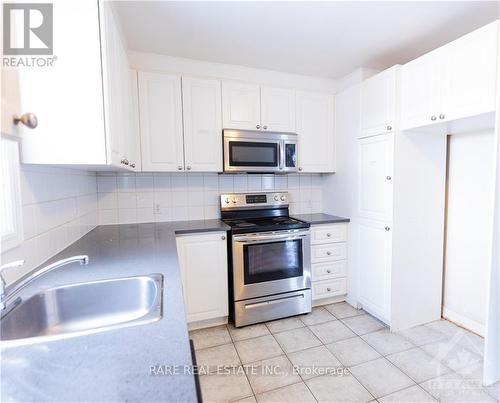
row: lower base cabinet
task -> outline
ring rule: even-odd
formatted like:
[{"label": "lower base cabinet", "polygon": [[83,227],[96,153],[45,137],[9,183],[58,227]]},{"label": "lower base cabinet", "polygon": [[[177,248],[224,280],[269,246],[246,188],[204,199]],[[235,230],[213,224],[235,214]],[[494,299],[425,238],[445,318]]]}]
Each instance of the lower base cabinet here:
[{"label": "lower base cabinet", "polygon": [[228,314],[228,289],[227,266],[227,249],[226,232],[210,232],[180,235],[176,236],[177,250],[181,273],[187,321],[189,323],[204,321],[206,322],[219,320],[226,321]]}]

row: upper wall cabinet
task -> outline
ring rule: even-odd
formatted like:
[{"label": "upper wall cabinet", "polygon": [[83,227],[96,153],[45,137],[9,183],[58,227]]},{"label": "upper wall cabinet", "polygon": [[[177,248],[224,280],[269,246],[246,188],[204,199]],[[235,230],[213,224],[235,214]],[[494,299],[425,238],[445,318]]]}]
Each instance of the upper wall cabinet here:
[{"label": "upper wall cabinet", "polygon": [[298,135],[299,147],[299,171],[303,173],[307,172],[318,173],[335,172],[334,110],[334,96],[329,94],[312,92],[298,91],[296,94],[296,115],[297,113],[296,127]]},{"label": "upper wall cabinet", "polygon": [[394,131],[396,124],[396,108],[397,86],[400,65],[391,68],[363,82],[361,88],[361,127],[360,138],[372,136]]},{"label": "upper wall cabinet", "polygon": [[402,67],[402,129],[409,129],[446,121],[449,121],[495,111],[495,97],[498,42],[498,22],[494,22],[425,55],[407,64]]},{"label": "upper wall cabinet", "polygon": [[[1,95],[14,94],[17,98],[16,102],[6,102],[2,109],[3,121],[13,122],[13,113],[20,116],[27,113],[35,114],[38,121],[36,128],[29,128],[20,123],[16,125],[3,125],[2,130],[20,136],[22,141],[22,162],[31,164],[72,165],[107,168],[112,167],[132,169],[133,161],[127,150],[129,146],[123,138],[123,132],[129,130],[123,111],[129,111],[131,101],[130,92],[131,86],[128,61],[110,2],[71,2],[55,0],[53,10],[54,30],[54,56],[58,56],[51,66],[18,68],[14,79],[5,81],[6,88]],[[23,33],[22,23],[14,20],[11,32]]]},{"label": "upper wall cabinet", "polygon": [[220,80],[183,77],[178,76],[154,73],[139,72],[139,102],[141,129],[142,159],[142,170],[147,171],[189,171],[218,172],[222,171],[222,127],[221,104],[221,85]]},{"label": "upper wall cabinet", "polygon": [[262,130],[284,132],[295,132],[295,91],[291,89],[264,86],[248,83],[227,81],[223,81],[222,88],[223,114],[223,124],[224,128],[248,130]]}]

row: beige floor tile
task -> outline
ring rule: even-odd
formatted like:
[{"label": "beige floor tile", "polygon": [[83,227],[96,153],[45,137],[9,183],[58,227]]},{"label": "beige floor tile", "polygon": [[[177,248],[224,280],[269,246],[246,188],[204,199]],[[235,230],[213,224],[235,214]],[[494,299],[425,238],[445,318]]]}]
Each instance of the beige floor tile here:
[{"label": "beige floor tile", "polygon": [[483,366],[482,357],[458,344],[451,339],[450,341],[433,343],[422,346],[423,350],[432,357],[441,362],[456,372],[466,367],[471,372]]},{"label": "beige floor tile", "polygon": [[278,333],[274,335],[275,338],[285,352],[285,353],[289,353],[321,345],[321,341],[306,327]]},{"label": "beige floor tile", "polygon": [[416,346],[405,338],[385,328],[379,331],[367,334],[362,336],[363,339],[382,355],[386,355],[395,353],[410,349],[411,348]]},{"label": "beige floor tile", "polygon": [[419,386],[415,385],[410,387],[378,399],[382,403],[427,403],[436,402],[436,400]]},{"label": "beige floor tile", "polygon": [[[484,338],[482,337],[467,331],[466,330],[464,335],[458,339],[458,343],[467,349],[483,357],[484,355]],[[456,339],[451,339],[454,340]]]},{"label": "beige floor tile", "polygon": [[326,344],[353,337],[356,337],[356,334],[354,333],[340,321],[333,321],[331,322],[326,322],[321,324],[309,326],[309,327],[318,338],[325,344]]},{"label": "beige floor tile", "polygon": [[230,343],[232,341],[228,331],[225,325],[221,325],[223,326],[218,326],[204,329],[196,330],[189,333],[189,337],[192,339],[196,350],[215,346]]},{"label": "beige floor tile", "polygon": [[485,388],[479,386],[474,383],[471,384],[470,381],[461,377],[457,374],[452,372],[444,375],[440,377],[429,380],[421,384],[424,389],[440,402],[445,403],[472,402],[482,403],[497,402],[492,396],[488,394]]},{"label": "beige floor tile", "polygon": [[278,356],[283,354],[282,349],[272,335],[269,335],[240,341],[234,343],[237,351],[243,364],[245,364],[269,358]]},{"label": "beige floor tile", "polygon": [[425,324],[424,326],[437,331],[451,337],[465,333],[464,329],[447,320],[442,319]]},{"label": "beige floor tile", "polygon": [[285,355],[254,363],[248,366],[247,371],[248,378],[255,394],[266,392],[272,390],[288,385],[300,382],[301,378],[295,373],[294,373],[292,365]]},{"label": "beige floor tile", "polygon": [[370,315],[366,314],[367,315],[359,315],[359,316],[342,319],[343,323],[349,327],[352,331],[359,335],[362,335],[377,331],[385,328],[385,325]]},{"label": "beige floor tile", "polygon": [[251,396],[234,401],[231,403],[256,403],[257,401],[256,399],[253,395]]},{"label": "beige floor tile", "polygon": [[241,363],[237,353],[232,343],[223,345],[217,346],[199,350],[196,351],[196,358],[198,366],[207,366],[210,373],[217,371],[218,366],[237,366],[241,365]]},{"label": "beige floor tile", "polygon": [[339,302],[341,303],[336,303],[324,306],[325,308],[337,318],[341,319],[353,316],[361,315],[365,313],[363,310],[359,310],[353,307],[349,304],[345,302]]},{"label": "beige floor tile", "polygon": [[301,382],[260,394],[256,396],[258,402],[262,403],[315,403],[316,401],[311,393],[307,387],[303,382]]},{"label": "beige floor tile", "polygon": [[338,359],[343,365],[348,367],[353,366],[372,360],[376,359],[382,356],[368,344],[359,337],[355,337],[330,344],[326,346]]},{"label": "beige floor tile", "polygon": [[416,382],[420,383],[425,381],[445,374],[451,371],[440,362],[430,356],[421,349],[419,348],[414,348],[409,350],[387,356],[386,358],[390,361]]},{"label": "beige floor tile", "polygon": [[316,347],[288,354],[288,357],[296,369],[299,374],[304,380],[323,375],[341,368],[342,364],[338,360],[325,346]]},{"label": "beige floor tile", "polygon": [[227,375],[217,374],[206,375],[200,377],[200,385],[202,393],[203,402],[229,402],[253,395],[247,378],[243,372],[239,374],[231,374]]},{"label": "beige floor tile", "polygon": [[270,334],[270,333],[265,324],[260,324],[252,325],[239,328],[235,328],[232,324],[228,324],[228,328],[233,341],[238,341],[256,337],[258,337]]},{"label": "beige floor tile", "polygon": [[396,391],[406,388],[415,384],[412,380],[387,360],[383,358],[367,362],[351,368],[351,372],[372,395],[377,398],[388,395]]},{"label": "beige floor tile", "polygon": [[336,320],[335,316],[334,316],[327,310],[323,307],[314,307],[311,313],[300,316],[300,318],[304,324],[308,325],[312,325],[326,322]]},{"label": "beige floor tile", "polygon": [[351,375],[340,376],[336,376],[324,375],[326,376],[317,377],[306,381],[306,383],[316,399],[321,403],[326,402],[347,402],[351,403],[360,402],[367,402],[372,400],[373,396]]},{"label": "beige floor tile", "polygon": [[396,333],[406,338],[410,341],[417,346],[420,346],[444,340],[448,337],[440,332],[423,325],[404,330]]},{"label": "beige floor tile", "polygon": [[267,322],[266,325],[271,332],[272,333],[276,333],[289,330],[294,329],[305,326],[303,322],[299,318],[295,316],[296,317],[291,317],[270,322]]}]

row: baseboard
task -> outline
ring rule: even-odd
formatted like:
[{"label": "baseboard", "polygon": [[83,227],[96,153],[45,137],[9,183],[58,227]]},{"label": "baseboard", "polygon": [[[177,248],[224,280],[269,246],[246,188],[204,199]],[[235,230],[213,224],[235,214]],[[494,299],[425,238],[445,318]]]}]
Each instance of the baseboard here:
[{"label": "baseboard", "polygon": [[192,322],[188,323],[188,331],[195,330],[222,325],[227,324],[228,322],[228,318],[226,315],[225,317],[221,317],[212,319],[197,321]]},{"label": "baseboard", "polygon": [[341,295],[343,296],[340,296],[315,300],[312,301],[312,306],[314,307],[332,304],[332,303],[336,303],[345,301],[345,295]]},{"label": "baseboard", "polygon": [[484,337],[485,333],[485,325],[464,316],[445,307],[443,307],[443,312],[442,316],[446,319],[457,324],[458,325],[479,335]]}]

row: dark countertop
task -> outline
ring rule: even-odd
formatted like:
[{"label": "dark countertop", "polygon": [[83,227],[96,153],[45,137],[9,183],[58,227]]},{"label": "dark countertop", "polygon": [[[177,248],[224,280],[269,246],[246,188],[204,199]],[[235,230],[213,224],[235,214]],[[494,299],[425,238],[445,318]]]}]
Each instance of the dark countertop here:
[{"label": "dark countertop", "polygon": [[291,216],[296,219],[310,223],[312,225],[317,224],[340,223],[350,222],[350,219],[348,218],[320,213],[313,214],[300,214],[296,215],[292,214]]},{"label": "dark countertop", "polygon": [[34,286],[27,287],[20,295],[30,295],[42,289],[72,283],[156,273],[164,274],[163,305],[163,316],[161,320],[147,324],[110,330],[99,333],[21,346],[1,345],[1,401],[101,401],[196,402],[196,393],[193,375],[150,376],[150,365],[190,366],[192,362],[184,306],[181,279],[176,249],[175,234],[192,232],[225,231],[229,229],[221,220],[201,221],[99,226],[74,243],[44,264],[75,255],[88,254],[90,261],[89,266],[70,265],[55,270],[40,278]]}]

